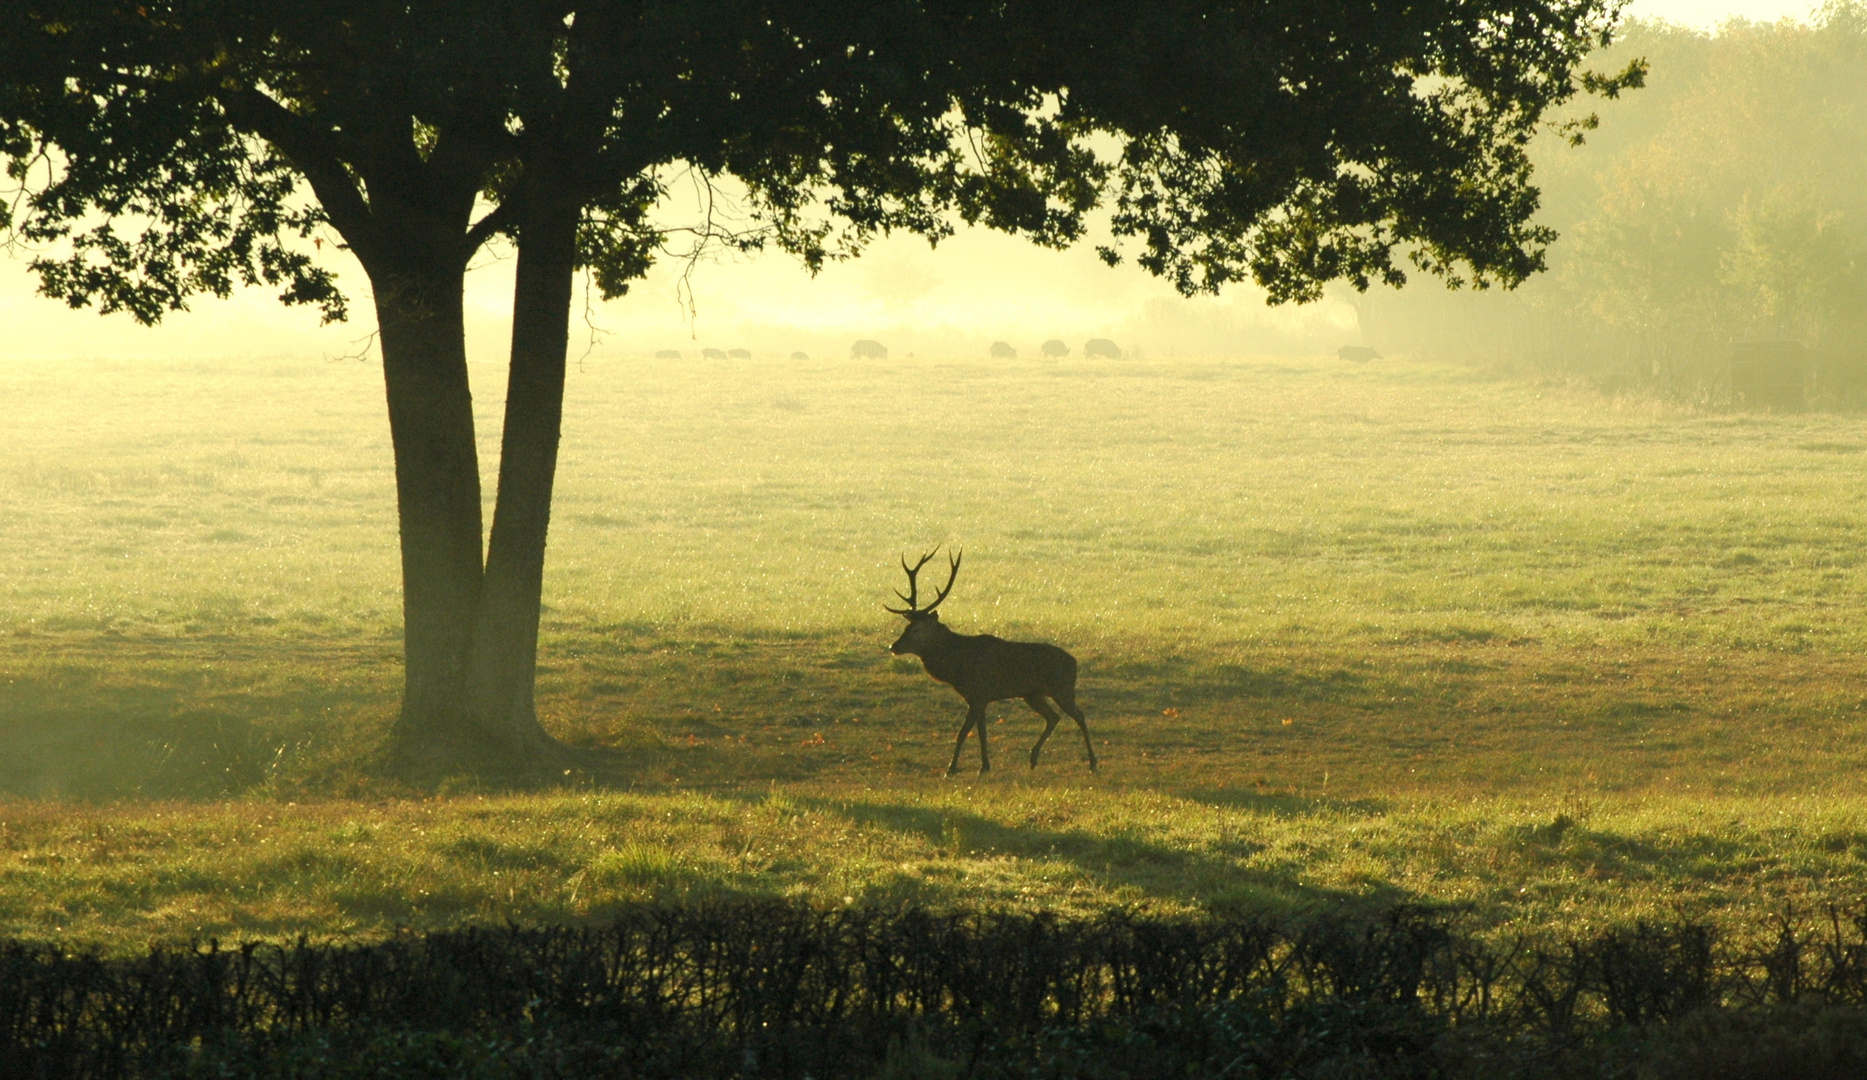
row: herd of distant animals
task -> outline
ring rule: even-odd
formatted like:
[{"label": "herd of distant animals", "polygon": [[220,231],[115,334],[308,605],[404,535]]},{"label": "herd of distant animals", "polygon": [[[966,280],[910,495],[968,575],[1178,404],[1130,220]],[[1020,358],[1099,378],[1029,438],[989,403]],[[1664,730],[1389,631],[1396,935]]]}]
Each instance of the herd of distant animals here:
[{"label": "herd of distant animals", "polygon": [[[1087,340],[1083,348],[1083,356],[1090,358],[1120,359],[1127,355],[1115,342],[1101,337]],[[850,353],[852,359],[871,360],[888,359],[889,351],[881,342],[865,339],[853,343]],[[700,350],[700,357],[707,360],[752,359],[751,350],[740,348],[724,350],[709,347]],[[1040,345],[1039,354],[1046,358],[1063,358],[1071,355],[1068,345],[1060,339],[1051,339]],[[1017,349],[1005,341],[994,341],[989,348],[989,355],[996,359],[1014,359],[1019,355]],[[653,354],[657,360],[681,360],[685,355],[678,349],[662,349]],[[791,360],[808,360],[810,355],[802,350],[790,353]]]},{"label": "herd of distant animals", "polygon": [[[1084,344],[1083,355],[1088,358],[1120,359],[1127,355],[1114,341],[1095,337]],[[873,340],[863,339],[853,343],[850,354],[852,359],[887,359],[889,352],[885,345]],[[1355,362],[1364,362],[1383,358],[1379,352],[1368,346],[1343,346],[1336,352],[1339,359]],[[723,350],[708,347],[700,350],[701,358],[710,360],[751,359],[753,354],[746,348]],[[1060,339],[1050,339],[1039,347],[1039,354],[1048,359],[1066,358],[1071,354],[1068,345]],[[1017,349],[1005,341],[994,341],[987,350],[993,359],[1015,359],[1019,355]],[[657,360],[683,360],[683,352],[675,349],[663,349],[654,353]],[[791,360],[810,360],[809,353],[794,350],[790,355]]]}]

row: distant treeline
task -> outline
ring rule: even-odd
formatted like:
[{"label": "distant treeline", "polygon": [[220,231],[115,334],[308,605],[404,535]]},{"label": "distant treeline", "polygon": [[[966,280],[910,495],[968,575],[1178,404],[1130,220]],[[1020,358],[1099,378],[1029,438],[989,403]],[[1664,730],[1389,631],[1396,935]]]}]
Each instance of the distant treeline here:
[{"label": "distant treeline", "polygon": [[1549,254],[1549,271],[1513,293],[1446,292],[1422,276],[1403,292],[1381,291],[1359,302],[1367,343],[1386,350],[1471,359],[1526,361],[1548,370],[1588,373],[1609,383],[1650,385],[1681,396],[1711,399],[1730,393],[1724,364],[1741,342],[1790,341],[1803,346],[1813,400],[1845,404],[1867,398],[1867,161],[1867,3],[1845,0],[1823,7],[1810,23],[1730,23],[1714,33],[1637,20],[1592,65],[1605,71],[1642,56],[1652,65],[1647,87],[1613,101],[1587,100],[1602,124],[1574,149],[1553,133],[1535,153],[1546,221],[1562,234]]},{"label": "distant treeline", "polygon": [[1752,948],[1729,943],[1705,924],[1639,925],[1554,940],[1491,941],[1460,930],[1452,915],[1408,906],[1360,916],[1166,918],[1121,911],[1078,920],[1047,915],[816,908],[768,902],[628,909],[606,928],[518,927],[404,935],[379,943],[167,948],[120,960],[17,941],[0,946],[0,1074],[9,1077],[817,1077],[1640,1077],[1867,1076],[1867,911],[1829,912],[1808,929],[1786,916]]}]

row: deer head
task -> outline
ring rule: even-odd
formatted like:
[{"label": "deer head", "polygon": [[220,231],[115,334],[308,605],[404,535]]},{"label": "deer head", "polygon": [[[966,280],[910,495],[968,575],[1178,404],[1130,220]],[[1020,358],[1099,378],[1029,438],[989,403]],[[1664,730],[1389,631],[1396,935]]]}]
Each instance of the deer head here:
[{"label": "deer head", "polygon": [[939,635],[945,628],[941,625],[935,609],[946,598],[954,584],[963,554],[957,553],[951,556],[949,579],[945,586],[939,589],[935,598],[925,607],[919,606],[917,574],[937,552],[937,548],[923,556],[913,567],[909,567],[904,556],[901,564],[908,577],[909,589],[906,594],[897,593],[907,604],[907,608],[884,607],[889,611],[905,618],[908,624],[903,633],[891,647],[893,654],[919,653],[922,646]]}]

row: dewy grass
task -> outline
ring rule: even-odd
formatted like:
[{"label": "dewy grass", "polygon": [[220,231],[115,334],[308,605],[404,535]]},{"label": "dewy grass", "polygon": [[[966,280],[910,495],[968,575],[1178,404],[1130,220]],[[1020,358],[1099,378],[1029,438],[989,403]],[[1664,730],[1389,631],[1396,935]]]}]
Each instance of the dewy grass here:
[{"label": "dewy grass", "polygon": [[[371,365],[281,362],[0,364],[0,703],[0,794],[0,877],[6,927],[127,942],[142,935],[373,931],[403,922],[600,915],[602,905],[645,895],[801,891],[833,903],[904,896],[1080,907],[1415,896],[1476,902],[1496,916],[1631,918],[1691,902],[1735,907],[1858,888],[1867,600],[1857,546],[1867,515],[1867,421],[1855,416],[1706,415],[1432,364],[1174,359],[1131,361],[654,362],[620,357],[573,370],[546,590],[539,706],[546,725],[573,743],[622,748],[634,793],[403,802],[368,770],[399,692],[399,605],[392,477],[378,372]],[[943,613],[959,631],[1056,641],[1082,660],[1082,696],[1105,768],[1092,779],[1068,740],[1054,740],[1037,775],[1013,769],[1039,727],[1020,703],[997,707],[989,729],[1002,770],[988,781],[937,782],[964,707],[909,660],[886,655],[899,553],[963,545],[967,562]],[[498,371],[479,369],[482,446],[497,454]]]},{"label": "dewy grass", "polygon": [[818,903],[1039,908],[1082,914],[1112,905],[1144,905],[1160,913],[1448,902],[1468,908],[1480,925],[1575,931],[1691,915],[1751,934],[1784,909],[1819,918],[1823,900],[1858,897],[1866,884],[1867,808],[1857,799],[1439,799],[1203,798],[1014,779],[995,784],[838,786],[711,794],[576,793],[374,802],[151,804],[93,807],[18,802],[0,809],[0,933],[91,942],[119,952],[154,941],[262,935],[372,936],[406,925],[433,927],[508,920],[598,921],[625,902],[762,896],[801,897]]}]

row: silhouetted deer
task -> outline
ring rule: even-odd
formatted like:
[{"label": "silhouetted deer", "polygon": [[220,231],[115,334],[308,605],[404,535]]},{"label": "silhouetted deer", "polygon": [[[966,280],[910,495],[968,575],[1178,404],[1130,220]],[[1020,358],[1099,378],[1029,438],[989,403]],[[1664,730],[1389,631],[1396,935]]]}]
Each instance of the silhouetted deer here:
[{"label": "silhouetted deer", "polygon": [[1084,715],[1074,699],[1078,663],[1070,653],[1050,644],[1006,641],[992,635],[962,635],[943,625],[934,609],[946,598],[954,584],[963,554],[951,556],[949,580],[927,607],[918,606],[917,573],[936,553],[928,552],[911,568],[902,560],[910,586],[908,594],[897,593],[909,606],[904,609],[884,607],[908,620],[906,629],[891,647],[892,653],[919,655],[929,676],[952,686],[966,701],[969,710],[957,739],[947,776],[955,774],[968,732],[977,730],[983,774],[990,769],[984,707],[995,701],[1021,697],[1047,724],[1030,753],[1030,766],[1035,769],[1042,749],[1062,717],[1044,698],[1049,697],[1075,720],[1083,735],[1091,772],[1098,766]]}]

